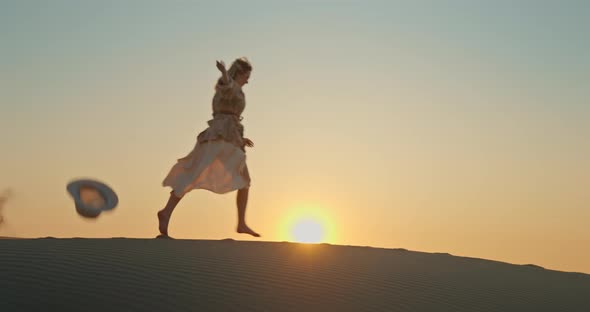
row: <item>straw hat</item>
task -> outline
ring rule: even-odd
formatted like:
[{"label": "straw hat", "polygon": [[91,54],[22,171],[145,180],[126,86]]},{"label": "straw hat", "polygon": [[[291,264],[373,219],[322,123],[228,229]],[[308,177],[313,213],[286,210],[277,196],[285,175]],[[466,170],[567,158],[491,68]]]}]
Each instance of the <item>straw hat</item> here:
[{"label": "straw hat", "polygon": [[70,182],[67,186],[67,190],[74,200],[77,212],[82,216],[88,218],[96,218],[104,211],[114,209],[118,203],[118,197],[112,189],[104,183],[88,179],[80,179]]}]

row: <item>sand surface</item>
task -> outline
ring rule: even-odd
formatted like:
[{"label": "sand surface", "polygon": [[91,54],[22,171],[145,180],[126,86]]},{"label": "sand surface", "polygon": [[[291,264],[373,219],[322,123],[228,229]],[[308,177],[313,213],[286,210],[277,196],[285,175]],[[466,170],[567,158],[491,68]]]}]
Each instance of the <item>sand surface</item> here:
[{"label": "sand surface", "polygon": [[0,239],[0,311],[313,311],[590,311],[590,275],[547,270],[531,265],[515,265],[501,262],[443,254],[408,251],[403,249],[384,249],[364,247],[222,240],[177,240],[117,238],[111,239]]}]

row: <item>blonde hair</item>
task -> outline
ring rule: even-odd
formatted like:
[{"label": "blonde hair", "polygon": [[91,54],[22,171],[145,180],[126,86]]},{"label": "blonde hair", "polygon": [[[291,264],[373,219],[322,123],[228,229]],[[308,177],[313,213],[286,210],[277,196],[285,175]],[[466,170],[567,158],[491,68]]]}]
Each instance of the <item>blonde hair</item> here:
[{"label": "blonde hair", "polygon": [[[252,71],[252,65],[248,59],[244,57],[239,57],[241,58],[238,58],[232,63],[227,72],[227,74],[231,79],[235,79],[238,74],[243,74]],[[217,84],[215,84],[215,91],[219,85],[223,84],[223,81],[221,81],[221,76],[218,80],[217,78]]]},{"label": "blonde hair", "polygon": [[[234,61],[230,67],[228,71],[228,75],[231,79],[235,79],[235,77],[239,74],[248,73],[246,72],[252,71],[252,66],[251,64],[246,57],[242,57],[235,60]],[[217,91],[219,86],[223,84],[222,82],[222,78],[220,77],[217,82],[215,86],[215,90]]]},{"label": "blonde hair", "polygon": [[246,57],[242,57],[235,60],[230,67],[228,71],[228,75],[233,79],[239,74],[243,74],[252,71],[252,66],[251,64]]}]

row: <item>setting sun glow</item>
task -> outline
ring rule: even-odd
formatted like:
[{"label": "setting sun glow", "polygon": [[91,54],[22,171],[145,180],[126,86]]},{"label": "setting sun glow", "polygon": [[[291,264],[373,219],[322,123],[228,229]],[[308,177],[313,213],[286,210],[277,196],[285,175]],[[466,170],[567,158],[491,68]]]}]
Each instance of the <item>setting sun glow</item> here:
[{"label": "setting sun glow", "polygon": [[310,243],[318,243],[323,241],[325,235],[324,230],[321,224],[314,220],[308,219],[302,219],[297,222],[292,229],[292,236],[297,242]]},{"label": "setting sun glow", "polygon": [[334,226],[335,221],[329,215],[329,209],[314,206],[302,205],[295,205],[288,213],[280,224],[281,238],[286,241],[305,243],[332,243],[335,235]]}]

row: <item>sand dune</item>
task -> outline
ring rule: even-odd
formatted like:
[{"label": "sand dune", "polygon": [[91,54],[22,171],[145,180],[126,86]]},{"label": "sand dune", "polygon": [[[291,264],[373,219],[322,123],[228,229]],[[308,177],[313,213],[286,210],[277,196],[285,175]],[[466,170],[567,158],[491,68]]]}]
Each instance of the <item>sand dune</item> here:
[{"label": "sand dune", "polygon": [[590,311],[590,275],[547,270],[531,265],[516,265],[493,261],[440,254],[409,251],[402,249],[383,249],[363,247],[223,240],[219,241],[196,240],[116,239],[46,239],[0,239],[0,311],[379,311]]}]

